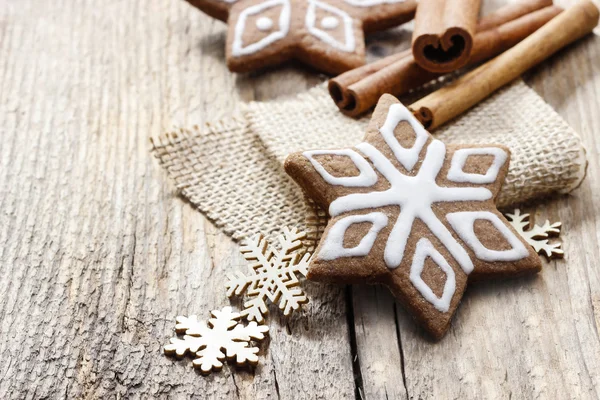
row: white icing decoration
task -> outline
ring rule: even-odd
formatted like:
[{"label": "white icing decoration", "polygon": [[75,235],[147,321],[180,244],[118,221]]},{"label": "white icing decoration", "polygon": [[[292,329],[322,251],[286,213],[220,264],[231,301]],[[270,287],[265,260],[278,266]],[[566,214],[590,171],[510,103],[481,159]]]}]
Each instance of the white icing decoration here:
[{"label": "white icing decoration", "polygon": [[437,202],[472,201],[480,201],[490,199],[493,195],[487,188],[451,188],[437,186],[436,178],[443,165],[445,154],[445,144],[435,139],[429,146],[419,172],[414,176],[403,175],[385,156],[369,143],[360,143],[357,148],[370,159],[374,166],[388,181],[391,187],[387,190],[367,193],[355,193],[337,199],[330,204],[329,211],[330,215],[335,216],[346,212],[368,208],[375,208],[393,205],[400,206],[400,214],[389,236],[384,253],[385,264],[390,268],[395,268],[399,266],[404,256],[404,250],[414,222],[416,218],[420,219],[442,243],[457,261],[466,273],[471,273],[473,265],[467,253],[433,212],[432,205]]},{"label": "white icing decoration", "polygon": [[[399,217],[395,222],[386,244],[384,252],[384,259],[388,268],[397,268],[403,259],[406,245],[415,219],[421,220],[446,248],[459,264],[465,273],[469,274],[473,269],[473,264],[467,252],[435,214],[431,206],[438,202],[483,201],[492,198],[492,192],[486,188],[460,187],[441,187],[436,183],[436,179],[443,165],[446,154],[445,144],[434,139],[428,147],[419,171],[415,176],[403,175],[382,153],[369,143],[362,143],[356,146],[371,162],[373,166],[390,184],[390,189],[365,193],[353,193],[334,200],[329,207],[329,214],[333,217],[352,211],[377,208],[388,206],[398,206],[400,210]],[[402,117],[409,119],[415,118],[400,104],[389,111],[394,115],[389,119],[389,127],[397,125]],[[320,174],[334,184],[340,184],[346,186],[343,178],[327,176],[322,166],[318,164],[319,168],[312,162]],[[368,180],[363,178],[359,185],[364,187]],[[360,171],[362,163],[353,159]],[[407,158],[401,148],[399,152],[400,156]],[[421,134],[417,132],[416,142],[420,141]],[[330,238],[325,237],[325,244]],[[358,185],[353,180],[352,185]],[[365,174],[361,172],[361,177]]]},{"label": "white icing decoration", "polygon": [[[508,157],[507,153],[503,149],[496,147],[488,147],[486,148],[470,148],[460,149],[455,152],[452,159],[451,166],[448,172],[447,178],[454,182],[459,182],[481,184],[489,184],[495,181],[500,170],[505,163]],[[484,156],[489,154],[495,158],[493,162],[486,174],[468,173],[464,172],[463,169],[469,156]]]},{"label": "white icing decoration", "polygon": [[[456,285],[455,274],[453,269],[440,253],[436,250],[430,241],[425,238],[423,238],[418,241],[410,270],[410,281],[426,300],[432,304],[435,308],[441,312],[448,312],[452,298],[455,292]],[[424,282],[421,276],[427,257],[430,257],[445,274],[446,278],[442,295],[441,297],[437,297],[430,287]]]},{"label": "white icing decoration", "polygon": [[[305,25],[309,33],[336,49],[345,52],[351,52],[355,51],[356,44],[353,29],[353,22],[351,17],[345,12],[337,8],[318,0],[308,0],[308,7],[305,20]],[[343,25],[344,38],[344,42],[340,42],[328,33],[323,30],[316,27],[316,11],[317,7],[337,16],[341,21]]]},{"label": "white icing decoration", "polygon": [[[270,0],[251,6],[243,10],[240,14],[234,30],[234,36],[231,54],[235,57],[252,54],[285,37],[289,32],[291,16],[291,9],[290,0]],[[243,36],[246,26],[247,19],[251,16],[261,13],[266,10],[278,6],[282,6],[278,21],[278,29],[267,36],[256,42],[245,45],[243,43]]]},{"label": "white icing decoration", "polygon": [[270,30],[273,26],[273,22],[271,18],[262,16],[256,20],[256,27],[261,31],[266,31]]},{"label": "white icing decoration", "polygon": [[[488,211],[471,211],[469,212],[457,212],[448,214],[447,219],[454,230],[460,237],[473,251],[478,259],[489,262],[502,261],[516,261],[527,257],[530,253],[518,237],[511,232],[507,225],[502,222],[496,214]],[[511,246],[513,248],[506,250],[493,250],[486,248],[476,236],[474,229],[474,224],[476,220],[486,220],[492,223],[497,230],[501,233]]]},{"label": "white icing decoration", "polygon": [[332,30],[338,27],[339,25],[339,19],[335,17],[331,16],[326,16],[328,17],[324,17],[321,21],[321,26],[323,29]]},{"label": "white icing decoration", "polygon": [[[358,153],[350,149],[343,149],[341,150],[322,150],[306,151],[303,154],[311,163],[315,169],[328,184],[335,185],[340,185],[348,187],[368,187],[374,185],[377,181],[377,175],[369,163]],[[359,171],[359,176],[343,177],[336,177],[327,172],[323,166],[318,161],[314,159],[314,155],[329,155],[346,156],[350,158]]]},{"label": "white icing decoration", "polygon": [[[383,126],[379,130],[388,145],[394,154],[397,160],[410,172],[418,160],[421,151],[428,139],[429,135],[422,125],[407,108],[400,104],[394,104],[389,107],[388,114]],[[408,122],[416,134],[415,141],[411,148],[405,148],[399,143],[394,134],[394,131],[398,124],[404,121]]]},{"label": "white icing decoration", "polygon": [[[331,260],[346,257],[365,256],[369,254],[378,234],[388,223],[388,218],[383,212],[373,212],[368,214],[347,216],[337,221],[335,225],[330,228],[327,238],[320,251],[318,258],[324,260]],[[367,234],[363,237],[358,245],[352,248],[345,248],[343,244],[346,231],[351,225],[363,222],[371,222],[372,225]]]},{"label": "white icing decoration", "polygon": [[346,3],[357,7],[369,7],[384,4],[389,4],[402,3],[406,1],[407,0],[345,0]]}]

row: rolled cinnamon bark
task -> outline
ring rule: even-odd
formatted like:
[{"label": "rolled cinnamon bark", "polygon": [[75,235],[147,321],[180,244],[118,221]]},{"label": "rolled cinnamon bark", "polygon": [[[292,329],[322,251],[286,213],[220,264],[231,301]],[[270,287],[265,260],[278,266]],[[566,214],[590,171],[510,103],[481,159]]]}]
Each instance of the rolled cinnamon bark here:
[{"label": "rolled cinnamon bark", "polygon": [[429,71],[439,73],[447,73],[462,67],[468,62],[473,45],[473,41],[476,29],[481,0],[420,0],[417,9],[415,17],[415,25],[412,40],[412,53],[416,62],[423,68]]},{"label": "rolled cinnamon bark", "polygon": [[[365,111],[360,106],[361,110],[357,110],[357,101],[359,96],[353,89],[353,85],[365,79],[387,67],[399,61],[408,57],[412,60],[411,50],[406,50],[390,56],[382,58],[374,62],[351,70],[341,74],[336,77],[329,80],[328,84],[328,88],[330,95],[340,110],[348,115],[355,116]],[[372,107],[376,103],[371,103],[367,108]],[[389,93],[393,93],[389,91],[385,91],[380,94]]]},{"label": "rolled cinnamon bark", "polygon": [[553,0],[529,0],[527,1],[522,1],[504,6],[492,13],[481,18],[477,25],[477,32],[488,30],[499,26],[508,22],[535,11],[553,5]]},{"label": "rolled cinnamon bark", "polygon": [[[347,72],[329,81],[329,92],[336,104],[344,114],[355,117],[370,109],[377,101],[382,94],[389,93],[398,96],[441,75],[425,70],[415,63],[410,50],[378,60],[374,63],[363,66]],[[541,7],[550,1],[535,0],[522,2],[501,8],[482,20],[488,27],[495,28],[494,23],[505,23],[496,29],[492,29],[479,33],[475,37],[473,53],[469,65],[477,63],[492,57],[509,48],[533,32],[560,12],[561,8],[553,6],[528,14],[533,7]],[[506,22],[507,16],[513,16],[518,19]]]},{"label": "rolled cinnamon bark", "polygon": [[543,61],[567,45],[588,34],[597,26],[600,14],[598,9],[590,0],[585,0],[571,7],[556,17],[525,39],[513,47],[487,63],[466,74],[455,82],[429,95],[409,106],[425,127],[432,129],[437,127],[469,109],[501,87],[512,81],[529,69]]},{"label": "rolled cinnamon bark", "polygon": [[562,7],[554,6],[550,6],[528,14],[494,28],[483,31],[477,34],[475,38],[473,53],[469,61],[469,65],[477,64],[493,57],[509,49],[536,31],[563,11]]}]

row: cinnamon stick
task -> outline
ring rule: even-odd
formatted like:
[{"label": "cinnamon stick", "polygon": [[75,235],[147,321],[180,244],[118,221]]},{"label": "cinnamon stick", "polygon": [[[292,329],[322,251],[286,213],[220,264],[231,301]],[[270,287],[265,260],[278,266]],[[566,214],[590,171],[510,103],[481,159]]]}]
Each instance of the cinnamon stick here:
[{"label": "cinnamon stick", "polygon": [[476,29],[481,0],[420,0],[417,9],[415,17],[415,26],[412,39],[412,53],[417,64],[429,71],[439,73],[447,73],[462,67],[468,62],[473,45],[473,41]]},{"label": "cinnamon stick", "polygon": [[410,107],[426,128],[434,129],[467,110],[488,96],[501,87],[512,81],[529,69],[543,61],[567,45],[590,33],[598,23],[600,15],[598,8],[589,0],[584,0],[566,10],[512,48],[485,64],[466,74],[455,82],[433,93],[414,103]]},{"label": "cinnamon stick", "polygon": [[485,16],[480,19],[477,25],[477,32],[488,30],[499,26],[515,19],[543,8],[554,5],[552,0],[530,0],[528,1],[522,1],[502,7],[496,11]]},{"label": "cinnamon stick", "polygon": [[503,24],[495,28],[478,33],[475,38],[473,53],[469,61],[469,65],[474,65],[491,58],[509,49],[539,29],[563,11],[562,7],[554,6],[549,6]]},{"label": "cinnamon stick", "polygon": [[[347,72],[329,81],[329,92],[336,104],[344,114],[351,116],[357,116],[370,109],[377,101],[382,94],[388,93],[398,96],[441,75],[423,69],[415,63],[410,50],[378,60],[371,64],[366,65]],[[536,7],[541,7],[548,4],[552,0],[532,0],[509,5],[504,7],[482,19],[485,26],[495,28],[495,23],[504,24],[495,29],[490,29],[476,35],[474,42],[474,49],[469,65],[485,60],[496,55],[512,46],[537,29],[561,11],[559,7],[547,7],[537,12],[526,14]],[[508,17],[516,17],[512,24]]]}]

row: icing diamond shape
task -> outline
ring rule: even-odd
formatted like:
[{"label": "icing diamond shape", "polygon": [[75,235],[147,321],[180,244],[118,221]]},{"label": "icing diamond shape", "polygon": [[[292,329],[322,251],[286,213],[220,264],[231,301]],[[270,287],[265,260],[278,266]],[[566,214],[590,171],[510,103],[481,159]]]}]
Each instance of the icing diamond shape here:
[{"label": "icing diamond shape", "polygon": [[[432,304],[435,308],[441,312],[448,312],[451,301],[455,291],[456,285],[455,273],[450,265],[438,251],[434,247],[428,239],[422,238],[417,244],[410,271],[410,280],[418,291],[422,294],[424,298]],[[421,276],[426,260],[429,256],[446,275],[446,279],[441,297],[436,296],[430,286],[425,283]]]},{"label": "icing diamond shape", "polygon": [[[329,233],[329,239],[322,248],[318,256],[324,260],[337,258],[340,253],[345,257],[366,256],[370,252],[378,234],[382,228],[386,226],[388,222],[388,218],[384,213],[377,212],[361,215],[351,215],[341,219]],[[348,248],[344,247],[344,240],[346,232],[350,226],[362,222],[370,222],[372,225],[367,234],[363,237],[358,245],[352,248]]]},{"label": "icing diamond shape", "polygon": [[[501,167],[506,163],[507,156],[506,152],[500,148],[488,147],[483,148],[477,148],[461,149],[456,151],[452,159],[451,166],[448,173],[448,179],[454,182],[482,184],[495,182]],[[472,156],[493,156],[493,161],[491,165],[488,169],[485,174],[473,173],[468,173],[463,170],[468,158]]]},{"label": "icing diamond shape", "polygon": [[[478,259],[488,261],[515,261],[528,256],[529,252],[520,238],[510,230],[507,224],[502,221],[497,215],[487,211],[476,211],[472,212],[457,212],[448,214],[446,217],[454,230],[461,238],[474,252]],[[484,220],[489,221],[508,242],[512,248],[507,250],[492,250],[485,247],[475,233],[474,227],[476,220]]]},{"label": "icing diamond shape", "polygon": [[[412,114],[402,104],[395,104],[390,107],[390,111],[387,116],[384,124],[379,130],[385,141],[393,152],[397,160],[409,171],[411,171],[418,159],[422,149],[430,136],[423,127]],[[415,140],[413,146],[409,148],[403,147],[398,141],[394,134],[396,128],[400,122],[408,122],[415,133]]]},{"label": "icing diamond shape", "polygon": [[[309,159],[313,166],[329,184],[336,185],[363,187],[368,187],[373,185],[377,180],[377,176],[375,172],[368,162],[354,150],[348,149],[344,149],[342,150],[328,150],[321,151],[319,150],[303,152],[304,156]],[[359,171],[359,176],[340,177],[336,177],[330,174],[314,157],[318,155],[325,155],[344,156],[349,157]]]},{"label": "icing diamond shape", "polygon": [[[269,0],[252,7],[247,8],[241,12],[239,18],[236,23],[234,33],[234,38],[232,46],[232,54],[239,56],[251,54],[270,45],[271,44],[285,37],[289,31],[291,13],[291,8],[289,0]],[[249,17],[262,14],[268,10],[282,5],[278,20],[278,29],[272,32],[268,35],[257,41],[252,43],[243,43],[243,36],[246,30],[246,24]]]},{"label": "icing diamond shape", "polygon": [[[345,52],[352,52],[355,48],[355,39],[353,29],[353,22],[351,17],[345,12],[335,7],[323,2],[316,0],[309,0],[308,7],[305,19],[305,24],[309,33],[331,46]],[[316,15],[319,8],[337,16],[341,22],[344,35],[344,41],[342,42],[333,37],[330,33],[323,29],[318,28]]]}]

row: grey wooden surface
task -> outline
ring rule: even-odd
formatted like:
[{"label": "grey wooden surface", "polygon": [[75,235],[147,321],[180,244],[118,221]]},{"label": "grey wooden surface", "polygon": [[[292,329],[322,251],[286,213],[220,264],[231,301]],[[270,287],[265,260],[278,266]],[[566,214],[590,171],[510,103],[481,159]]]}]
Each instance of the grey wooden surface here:
[{"label": "grey wooden surface", "polygon": [[[198,12],[180,0],[2,0],[0,8],[0,298],[0,398],[180,398],[305,399],[535,398],[586,399],[600,396],[600,200],[600,38],[588,37],[528,73],[526,81],[584,137],[590,163],[587,178],[579,190],[537,206],[536,217],[564,221],[565,260],[547,263],[536,278],[471,286],[447,336],[437,344],[430,343],[383,287],[321,287],[307,282],[307,292],[320,297],[290,321],[272,315],[270,340],[262,346],[260,367],[253,369],[226,368],[206,378],[194,371],[189,360],[177,361],[161,354],[178,314],[207,314],[212,309],[228,304],[223,288],[225,272],[244,265],[236,245],[182,199],[149,154],[149,137],[177,125],[200,123],[229,116],[245,101],[270,99],[303,91],[325,78],[295,64],[270,72],[241,76],[229,73],[224,66],[225,25]],[[411,31],[399,29],[369,38],[370,59],[408,46]],[[484,0],[486,12],[502,4],[502,0]]]}]

